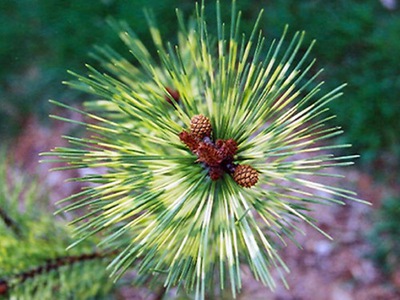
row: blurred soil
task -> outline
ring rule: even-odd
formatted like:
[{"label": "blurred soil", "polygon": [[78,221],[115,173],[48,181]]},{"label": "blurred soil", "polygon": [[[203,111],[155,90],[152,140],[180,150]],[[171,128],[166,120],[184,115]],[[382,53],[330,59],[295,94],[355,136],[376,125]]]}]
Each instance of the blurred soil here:
[{"label": "blurred soil", "polygon": [[[291,244],[280,250],[281,257],[287,264],[291,271],[286,277],[290,289],[286,289],[280,282],[276,270],[277,286],[274,293],[254,279],[247,267],[243,266],[243,290],[238,299],[303,300],[315,299],[328,300],[391,300],[400,299],[400,270],[391,277],[385,277],[367,256],[371,249],[364,237],[373,224],[371,216],[374,210],[380,207],[382,199],[400,194],[400,186],[395,179],[386,184],[375,182],[371,175],[352,167],[344,168],[339,171],[346,175],[346,179],[327,179],[339,181],[339,185],[355,190],[360,198],[371,202],[372,206],[351,202],[344,206],[315,206],[313,214],[319,221],[319,226],[332,237],[333,241],[328,239],[309,226],[303,225],[304,235],[298,235],[297,239],[302,246],[302,250]],[[21,169],[33,175],[37,174],[42,185],[50,191],[49,196],[53,203],[79,190],[79,186],[65,182],[66,178],[81,176],[80,171],[49,172],[49,168],[55,164],[38,164],[38,154],[58,146],[65,146],[66,142],[59,137],[63,134],[67,134],[76,129],[72,125],[56,121],[49,127],[41,127],[38,121],[32,118],[25,121],[27,125],[11,151]],[[157,299],[157,295],[141,290],[135,290],[131,288],[123,288],[120,293],[119,299]],[[76,115],[70,117],[78,121],[82,116]],[[390,170],[390,166],[382,166],[389,168],[388,172],[396,174],[394,170]]]}]

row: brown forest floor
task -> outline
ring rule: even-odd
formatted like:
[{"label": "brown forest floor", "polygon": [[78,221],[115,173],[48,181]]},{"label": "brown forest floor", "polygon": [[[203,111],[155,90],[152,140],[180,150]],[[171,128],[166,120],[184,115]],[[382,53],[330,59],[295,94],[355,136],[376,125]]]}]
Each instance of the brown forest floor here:
[{"label": "brown forest floor", "polygon": [[[372,202],[372,207],[356,203],[349,203],[345,206],[315,206],[313,214],[319,221],[319,226],[335,239],[330,241],[309,226],[304,226],[305,235],[298,235],[297,239],[303,247],[302,251],[290,243],[288,247],[280,249],[280,254],[291,270],[290,274],[286,276],[290,289],[286,289],[277,279],[278,284],[275,292],[270,291],[255,280],[247,269],[243,267],[243,289],[239,299],[302,300],[314,299],[319,300],[389,300],[400,299],[400,270],[390,277],[384,276],[371,260],[366,257],[371,250],[370,245],[366,242],[365,235],[373,225],[372,215],[380,206],[383,199],[391,196],[400,194],[400,187],[396,182],[396,170],[385,176],[390,179],[385,184],[376,182],[371,175],[354,168],[342,169],[347,178],[339,183],[354,190],[360,198]],[[24,171],[33,174],[38,174],[39,178],[50,191],[50,198],[52,202],[59,200],[75,191],[76,187],[70,184],[65,184],[64,179],[78,175],[78,171],[58,172],[48,173],[49,165],[37,164],[38,154],[56,146],[66,145],[60,136],[69,130],[71,126],[57,122],[50,127],[40,126],[36,120],[32,119],[26,121],[27,125],[18,139],[12,151],[16,160]],[[142,290],[125,289],[120,291],[119,299],[156,299],[155,295]],[[70,116],[76,119],[80,116]]]}]

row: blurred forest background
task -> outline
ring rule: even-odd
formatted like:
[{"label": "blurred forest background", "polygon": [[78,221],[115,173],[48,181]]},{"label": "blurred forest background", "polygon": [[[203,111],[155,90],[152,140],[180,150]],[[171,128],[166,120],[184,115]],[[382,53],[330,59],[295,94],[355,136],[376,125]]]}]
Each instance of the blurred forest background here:
[{"label": "blurred forest background", "polygon": [[[291,33],[305,29],[308,41],[317,40],[312,56],[317,58],[317,67],[326,69],[322,75],[328,90],[347,81],[344,96],[329,105],[337,117],[334,122],[341,125],[346,132],[336,142],[353,144],[352,152],[362,154],[355,167],[347,169],[349,180],[364,199],[372,202],[372,208],[361,208],[356,205],[335,212],[339,218],[325,223],[333,229],[336,242],[334,250],[324,244],[311,244],[311,257],[322,255],[324,260],[342,264],[344,269],[332,274],[324,283],[341,282],[340,289],[332,288],[332,299],[367,299],[367,293],[359,295],[358,289],[370,287],[369,294],[377,296],[370,299],[400,299],[400,190],[399,173],[400,139],[400,4],[395,1],[363,0],[304,0],[300,1],[280,0],[237,0],[238,8],[243,11],[242,29],[249,33],[260,9],[265,9],[261,26],[268,40],[280,37],[286,23]],[[121,53],[129,55],[107,23],[106,18],[126,20],[146,44],[151,44],[142,8],[152,8],[165,39],[174,41],[177,28],[175,8],[181,9],[187,17],[193,12],[193,1],[181,0],[150,1],[146,0],[71,0],[67,1],[47,0],[1,0],[0,6],[0,134],[2,147],[6,146],[13,153],[16,165],[25,173],[35,174],[51,182],[42,185],[49,188],[58,200],[70,192],[59,175],[48,175],[46,168],[37,164],[37,154],[57,145],[58,136],[67,129],[54,124],[48,117],[54,108],[47,101],[53,99],[78,106],[89,97],[61,84],[62,80],[70,80],[66,69],[85,74],[85,62],[97,66],[88,54],[94,45],[109,45]],[[289,282],[296,287],[296,282],[311,290],[322,283],[316,279],[305,282],[306,274],[304,268],[297,274],[295,266]],[[304,252],[286,252],[287,259],[298,265],[308,257]],[[214,1],[206,1],[209,29],[214,28],[215,10]],[[342,226],[344,221],[350,233],[358,233],[350,242],[341,237]],[[312,299],[300,295],[296,298],[283,291],[270,299]],[[316,273],[329,271],[318,270],[319,261],[306,266]],[[358,272],[370,279],[357,286]],[[229,21],[230,9],[222,9],[223,19]],[[353,258],[346,258],[341,249],[355,253]],[[221,0],[222,5],[230,5],[230,0]]]}]

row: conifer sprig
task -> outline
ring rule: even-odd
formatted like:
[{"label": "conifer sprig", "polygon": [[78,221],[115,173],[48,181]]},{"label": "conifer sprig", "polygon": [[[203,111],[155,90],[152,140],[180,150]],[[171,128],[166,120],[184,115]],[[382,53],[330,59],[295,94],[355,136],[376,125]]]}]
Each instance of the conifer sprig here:
[{"label": "conifer sprig", "polygon": [[206,288],[218,281],[222,290],[228,285],[234,297],[241,288],[240,264],[245,263],[249,265],[256,279],[273,288],[276,284],[271,274],[272,267],[288,271],[276,250],[276,240],[293,239],[294,232],[298,231],[297,222],[306,222],[320,231],[312,218],[307,215],[309,202],[343,204],[345,199],[358,201],[353,192],[324,183],[325,176],[338,176],[324,169],[350,165],[354,156],[335,157],[330,151],[350,145],[322,144],[343,131],[338,127],[328,128],[324,124],[333,117],[328,114],[327,104],[341,95],[342,86],[325,94],[321,92],[322,83],[317,80],[319,73],[313,73],[314,60],[308,59],[313,43],[303,52],[304,32],[295,34],[287,45],[287,27],[281,39],[266,46],[266,40],[258,28],[261,12],[249,38],[240,34],[240,15],[232,1],[232,14],[229,31],[221,20],[220,5],[217,0],[217,42],[207,30],[203,3],[196,6],[195,20],[186,26],[182,14],[178,11],[179,32],[177,46],[164,41],[152,17],[148,14],[150,32],[159,57],[154,57],[126,23],[112,23],[136,60],[132,63],[107,47],[99,48],[95,56],[103,65],[105,74],[88,65],[89,76],[73,74],[79,80],[68,85],[96,95],[100,100],[91,102],[82,110],[51,101],[56,104],[78,112],[88,118],[86,123],[55,116],[55,118],[85,126],[91,134],[85,137],[66,137],[72,147],[57,148],[43,155],[55,156],[57,161],[67,163],[60,169],[85,168],[93,173],[74,179],[90,184],[83,191],[64,200],[63,212],[86,208],[88,213],[75,220],[78,242],[98,232],[104,232],[102,247],[122,250],[109,266],[117,277],[136,264],[139,275],[163,278],[166,288],[178,285],[195,292],[197,299],[205,299]]},{"label": "conifer sprig", "polygon": [[49,200],[44,194],[43,187],[35,181],[18,171],[16,167],[7,159],[5,150],[0,148],[0,234],[1,238],[0,249],[0,299],[30,299],[34,300],[51,299],[67,299],[71,298],[88,299],[102,299],[111,293],[113,286],[109,280],[106,268],[107,264],[116,253],[108,252],[99,252],[95,245],[98,239],[89,239],[68,253],[64,250],[73,240],[71,232],[65,221],[49,214]]}]

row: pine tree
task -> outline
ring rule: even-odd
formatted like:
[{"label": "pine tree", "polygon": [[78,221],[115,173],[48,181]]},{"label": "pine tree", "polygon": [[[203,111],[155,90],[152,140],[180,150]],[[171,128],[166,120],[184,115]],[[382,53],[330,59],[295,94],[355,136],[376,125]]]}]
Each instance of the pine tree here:
[{"label": "pine tree", "polygon": [[249,38],[240,33],[240,16],[233,1],[230,25],[226,26],[221,19],[221,7],[217,1],[217,34],[214,38],[206,25],[204,2],[196,6],[195,17],[187,26],[181,13],[177,12],[179,27],[177,45],[164,41],[151,14],[147,14],[151,34],[158,56],[154,57],[126,23],[110,22],[135,58],[133,63],[108,47],[98,48],[94,55],[103,67],[102,72],[88,65],[88,77],[72,73],[77,79],[68,85],[95,95],[99,100],[88,102],[83,110],[53,101],[57,105],[82,114],[87,121],[79,122],[58,116],[54,118],[84,126],[89,133],[82,137],[65,136],[72,146],[56,148],[45,155],[65,164],[61,169],[87,168],[86,175],[73,179],[87,184],[87,188],[63,201],[64,206],[60,211],[87,210],[75,222],[76,241],[72,245],[79,245],[100,232],[102,237],[98,245],[104,252],[119,252],[109,265],[112,275],[117,279],[134,266],[140,279],[161,280],[167,289],[178,285],[202,300],[217,285],[219,291],[228,288],[234,298],[241,289],[241,264],[248,264],[255,278],[273,289],[276,284],[271,275],[271,268],[288,271],[277,250],[276,243],[294,240],[298,222],[305,222],[328,237],[308,214],[309,203],[344,204],[345,200],[360,201],[353,192],[324,183],[325,176],[340,176],[324,169],[351,165],[356,155],[334,156],[335,151],[350,146],[330,144],[327,140],[342,133],[340,127],[328,127],[324,124],[334,118],[328,111],[327,104],[342,95],[342,86],[324,93],[310,53],[313,43],[307,48],[303,48],[304,32],[296,33],[289,39],[286,27],[281,39],[267,46],[265,37],[258,30],[260,15]]}]

